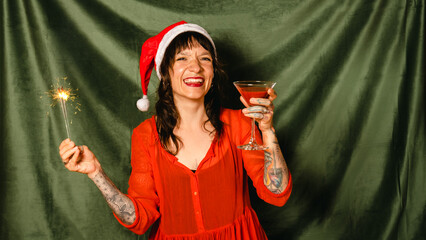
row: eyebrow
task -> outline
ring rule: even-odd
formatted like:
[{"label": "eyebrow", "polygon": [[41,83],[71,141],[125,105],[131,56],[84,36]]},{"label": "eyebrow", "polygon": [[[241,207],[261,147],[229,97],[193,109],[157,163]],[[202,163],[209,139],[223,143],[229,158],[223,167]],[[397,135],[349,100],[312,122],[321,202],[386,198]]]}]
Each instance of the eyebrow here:
[{"label": "eyebrow", "polygon": [[[181,55],[188,56],[191,55],[185,52],[187,50],[183,50],[179,52],[175,55]],[[209,55],[211,56],[210,52],[206,50],[204,51],[200,54],[200,56]]]},{"label": "eyebrow", "polygon": [[210,52],[206,51],[202,53],[201,52],[200,56],[208,55],[211,56]]}]

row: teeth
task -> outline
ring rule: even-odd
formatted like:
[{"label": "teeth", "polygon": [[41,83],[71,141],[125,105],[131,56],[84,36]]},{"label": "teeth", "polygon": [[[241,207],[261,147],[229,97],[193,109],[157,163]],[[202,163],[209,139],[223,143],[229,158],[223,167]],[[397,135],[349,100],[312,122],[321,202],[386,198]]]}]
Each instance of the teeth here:
[{"label": "teeth", "polygon": [[201,83],[204,81],[201,79],[187,79],[183,81],[186,83]]}]

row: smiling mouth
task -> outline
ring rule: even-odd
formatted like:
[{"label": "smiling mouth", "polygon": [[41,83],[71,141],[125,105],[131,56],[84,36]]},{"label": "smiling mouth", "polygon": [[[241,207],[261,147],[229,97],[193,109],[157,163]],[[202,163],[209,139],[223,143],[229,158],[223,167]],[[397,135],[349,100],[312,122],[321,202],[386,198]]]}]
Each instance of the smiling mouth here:
[{"label": "smiling mouth", "polygon": [[187,85],[193,87],[195,87],[202,86],[204,82],[204,79],[200,77],[192,77],[194,78],[190,77],[192,78],[185,78],[183,82]]}]

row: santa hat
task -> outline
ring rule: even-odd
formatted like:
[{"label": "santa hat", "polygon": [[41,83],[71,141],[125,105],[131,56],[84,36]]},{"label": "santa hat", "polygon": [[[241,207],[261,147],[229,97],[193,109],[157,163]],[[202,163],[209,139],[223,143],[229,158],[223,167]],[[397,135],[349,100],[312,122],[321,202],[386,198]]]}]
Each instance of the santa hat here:
[{"label": "santa hat", "polygon": [[166,28],[157,35],[150,38],[143,43],[140,59],[140,67],[141,85],[143,93],[143,97],[137,101],[137,106],[140,111],[147,111],[149,107],[149,102],[147,92],[152,70],[154,66],[158,77],[161,81],[160,67],[166,50],[169,45],[174,38],[180,34],[184,32],[196,32],[201,34],[207,38],[211,43],[213,47],[214,51],[216,51],[214,43],[207,31],[198,25],[185,22],[186,21],[181,21],[170,26]]}]

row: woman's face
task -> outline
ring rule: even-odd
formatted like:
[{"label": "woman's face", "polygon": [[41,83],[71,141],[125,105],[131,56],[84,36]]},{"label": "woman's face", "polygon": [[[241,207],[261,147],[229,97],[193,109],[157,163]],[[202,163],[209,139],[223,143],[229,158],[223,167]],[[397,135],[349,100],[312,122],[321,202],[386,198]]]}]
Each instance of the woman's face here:
[{"label": "woman's face", "polygon": [[184,49],[176,54],[174,58],[174,64],[170,70],[171,86],[172,86],[175,103],[182,99],[199,100],[203,101],[205,96],[209,90],[214,76],[213,61],[211,54],[199,44],[195,43],[191,48]]}]

